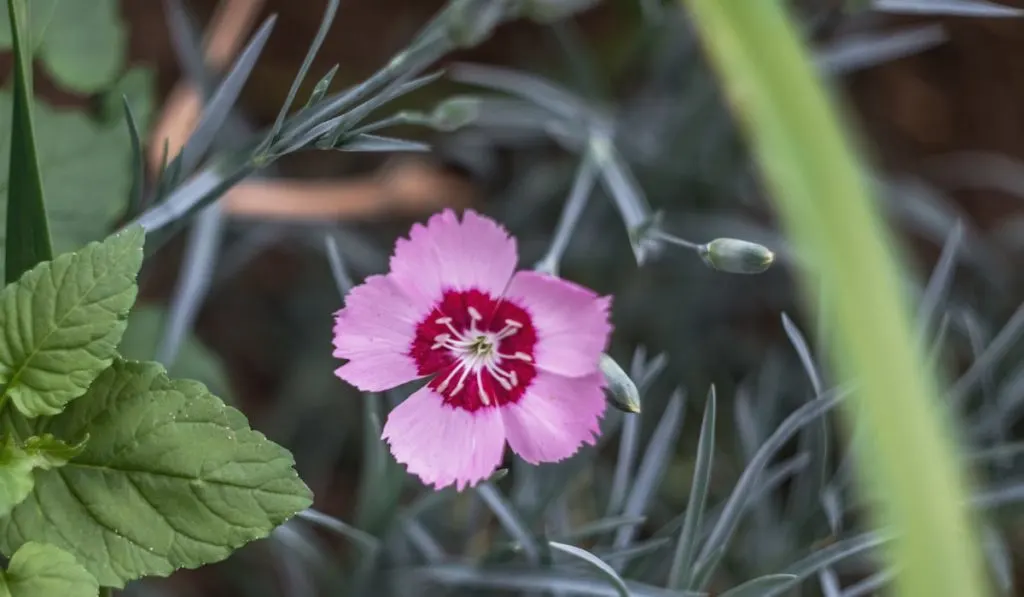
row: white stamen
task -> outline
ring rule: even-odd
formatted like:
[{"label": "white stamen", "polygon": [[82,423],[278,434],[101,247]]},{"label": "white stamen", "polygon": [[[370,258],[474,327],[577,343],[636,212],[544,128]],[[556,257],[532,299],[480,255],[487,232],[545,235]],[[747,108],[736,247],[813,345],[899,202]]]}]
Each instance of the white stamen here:
[{"label": "white stamen", "polygon": [[480,402],[486,406],[492,406],[492,397],[483,385],[483,373],[487,374],[507,392],[520,385],[516,371],[501,367],[503,360],[527,362],[534,362],[530,354],[520,351],[510,354],[502,353],[499,349],[502,340],[514,335],[525,327],[525,323],[511,319],[504,319],[505,327],[496,332],[477,329],[477,323],[484,321],[480,311],[470,305],[466,310],[470,318],[469,327],[461,331],[455,328],[453,317],[444,316],[436,319],[435,323],[449,330],[435,335],[432,350],[448,350],[456,360],[446,376],[437,387],[437,391],[450,397],[457,396],[465,387],[470,374],[474,375]]}]

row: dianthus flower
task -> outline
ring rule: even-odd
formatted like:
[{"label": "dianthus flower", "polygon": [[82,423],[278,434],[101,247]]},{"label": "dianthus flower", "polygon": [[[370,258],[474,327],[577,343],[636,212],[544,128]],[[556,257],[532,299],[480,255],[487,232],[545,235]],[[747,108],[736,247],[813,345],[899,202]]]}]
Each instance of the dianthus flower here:
[{"label": "dianthus flower", "polygon": [[460,491],[489,477],[502,463],[506,441],[521,458],[532,464],[562,460],[574,454],[584,443],[594,444],[605,405],[599,361],[612,329],[607,317],[611,299],[556,277],[530,271],[517,271],[517,242],[496,222],[467,209],[461,220],[449,209],[412,228],[409,237],[398,240],[386,275],[372,275],[347,295],[345,307],[335,314],[334,356],[348,361],[334,373],[363,392],[383,391],[417,379],[429,379],[425,385],[391,411],[382,433],[396,459],[425,483],[438,489],[454,484]]}]

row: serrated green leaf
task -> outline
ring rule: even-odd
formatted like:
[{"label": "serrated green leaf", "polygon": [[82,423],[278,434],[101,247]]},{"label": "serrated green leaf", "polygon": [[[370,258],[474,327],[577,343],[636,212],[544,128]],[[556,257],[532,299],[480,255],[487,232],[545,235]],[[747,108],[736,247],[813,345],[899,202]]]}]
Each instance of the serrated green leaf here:
[{"label": "serrated green leaf", "polygon": [[96,597],[99,589],[96,579],[83,568],[71,554],[52,545],[30,542],[24,544],[11,558],[7,570],[0,575],[0,597]]},{"label": "serrated green leaf", "polygon": [[[194,334],[188,334],[183,341],[176,359],[168,371],[171,377],[193,379],[206,385],[212,393],[222,398],[228,403],[232,403],[230,380],[219,356],[213,352]],[[128,324],[119,346],[119,352],[125,359],[144,361],[154,360],[159,342],[163,334],[166,309],[157,306],[140,304],[134,307],[128,317]]]},{"label": "serrated green leaf", "polygon": [[0,548],[7,554],[26,541],[46,541],[69,551],[105,586],[122,587],[126,582],[148,575],[166,576],[177,568],[192,568],[224,559],[237,547],[268,535],[271,530],[311,504],[311,493],[295,472],[291,454],[249,427],[243,414],[225,405],[198,382],[169,379],[159,364],[117,361],[92,384],[88,392],[56,417],[32,420],[6,415],[6,421],[21,435],[46,432],[62,437],[76,437],[88,430],[92,437],[82,453],[62,468],[37,473],[33,493],[0,523]]},{"label": "serrated green leaf", "polygon": [[[54,251],[58,254],[79,249],[87,243],[104,238],[124,213],[131,186],[131,146],[123,118],[114,126],[106,126],[90,119],[83,113],[71,110],[53,108],[37,100],[32,109],[37,152],[46,193],[46,205]],[[0,192],[8,186],[9,141],[6,135],[0,134]],[[11,95],[0,91],[0,132],[10,128]]]},{"label": "serrated green leaf", "polygon": [[19,445],[9,434],[0,446],[0,516],[7,516],[14,507],[26,499],[31,492],[34,485],[33,469],[47,470],[62,466],[82,451],[88,438],[74,445],[68,444],[48,434],[28,438],[23,445]]},{"label": "serrated green leaf", "polygon": [[[29,19],[33,47],[48,71],[60,84],[76,92],[93,93],[103,89],[114,81],[123,68],[126,56],[127,38],[125,27],[120,17],[118,0],[63,1],[53,0],[31,0],[32,9]],[[10,44],[9,23],[5,15],[0,21],[0,48]]]},{"label": "serrated green leaf", "polygon": [[23,415],[30,417],[58,414],[67,403],[85,393],[90,384],[112,361],[126,325],[126,318],[137,294],[136,277],[141,266],[144,235],[140,227],[132,227],[101,242],[89,244],[79,252],[60,255],[54,261],[41,263],[12,284],[0,291],[0,382],[5,386],[0,401],[9,399]]}]

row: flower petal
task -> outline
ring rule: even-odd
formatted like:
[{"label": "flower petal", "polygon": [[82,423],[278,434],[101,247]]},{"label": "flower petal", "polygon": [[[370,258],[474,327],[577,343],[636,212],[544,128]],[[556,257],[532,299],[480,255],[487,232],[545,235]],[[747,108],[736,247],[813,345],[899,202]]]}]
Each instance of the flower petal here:
[{"label": "flower petal", "polygon": [[602,388],[605,379],[599,372],[584,377],[570,378],[542,371],[530,386],[522,399],[501,409],[508,441],[512,449],[524,460],[532,464],[562,460],[576,453],[583,444],[593,445],[600,432],[599,422],[605,409],[606,402]]},{"label": "flower petal", "polygon": [[447,209],[429,218],[427,225],[417,224],[412,227],[409,238],[399,239],[390,262],[391,274],[406,293],[416,300],[433,302],[439,300],[444,289],[463,290],[476,289],[498,297],[503,292],[515,270],[517,259],[516,241],[498,223],[471,210],[465,210],[461,223],[453,210]]},{"label": "flower petal", "polygon": [[423,387],[392,410],[383,429],[383,438],[388,442],[397,461],[406,465],[409,472],[419,477],[424,483],[439,489],[454,484],[459,491],[488,478],[501,465],[505,443],[505,433],[501,414],[497,408],[482,408],[472,412],[444,405],[441,396],[428,387]]},{"label": "flower petal", "polygon": [[380,391],[392,388],[419,377],[415,362],[409,354],[418,320],[430,310],[430,304],[419,307],[409,299],[388,276],[376,275],[367,278],[364,283],[351,290],[346,298],[346,306],[335,314],[333,357],[348,359],[348,363],[334,371],[338,377],[364,391]]},{"label": "flower petal", "polygon": [[611,329],[608,317],[611,297],[600,297],[589,289],[549,275],[530,271],[520,271],[513,277],[505,296],[529,312],[538,337],[534,356],[538,368],[570,377],[589,375],[598,369],[600,356],[607,346]]}]

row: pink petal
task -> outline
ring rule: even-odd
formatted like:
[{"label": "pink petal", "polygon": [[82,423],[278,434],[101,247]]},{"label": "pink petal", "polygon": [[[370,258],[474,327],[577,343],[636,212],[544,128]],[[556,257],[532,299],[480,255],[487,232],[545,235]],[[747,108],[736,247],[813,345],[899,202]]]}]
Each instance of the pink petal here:
[{"label": "pink petal", "polygon": [[576,453],[583,444],[593,445],[600,432],[599,421],[605,409],[606,403],[602,388],[605,379],[599,372],[584,377],[570,378],[542,371],[533,382],[521,400],[501,409],[509,444],[518,455],[531,464],[563,460]]},{"label": "pink petal", "polygon": [[348,359],[348,363],[334,371],[337,376],[363,391],[381,391],[395,387],[418,377],[415,361],[408,355],[415,333],[416,323],[431,309],[430,304],[419,307],[405,296],[389,276],[375,275],[367,278],[364,283],[351,290],[346,298],[346,306],[335,314],[333,357]]},{"label": "pink petal", "polygon": [[439,489],[454,484],[459,491],[488,478],[501,465],[505,443],[505,433],[501,414],[497,408],[482,408],[472,412],[444,405],[441,396],[428,387],[423,387],[391,411],[383,430],[383,437],[390,445],[392,453],[398,462],[406,465],[409,472],[419,477],[424,483]]},{"label": "pink petal", "polygon": [[399,239],[390,262],[391,274],[402,288],[417,301],[438,301],[444,289],[463,290],[476,289],[497,297],[504,291],[515,269],[517,261],[516,241],[497,223],[470,210],[465,210],[461,223],[450,208],[429,218],[427,225],[417,224],[412,227],[409,239]]},{"label": "pink petal", "polygon": [[601,353],[606,349],[612,327],[608,320],[610,297],[600,297],[592,291],[576,284],[545,274],[529,271],[519,271],[513,278],[506,293],[506,298],[525,308],[530,314],[538,339],[534,355],[538,368],[570,377],[585,376],[597,370]]}]

